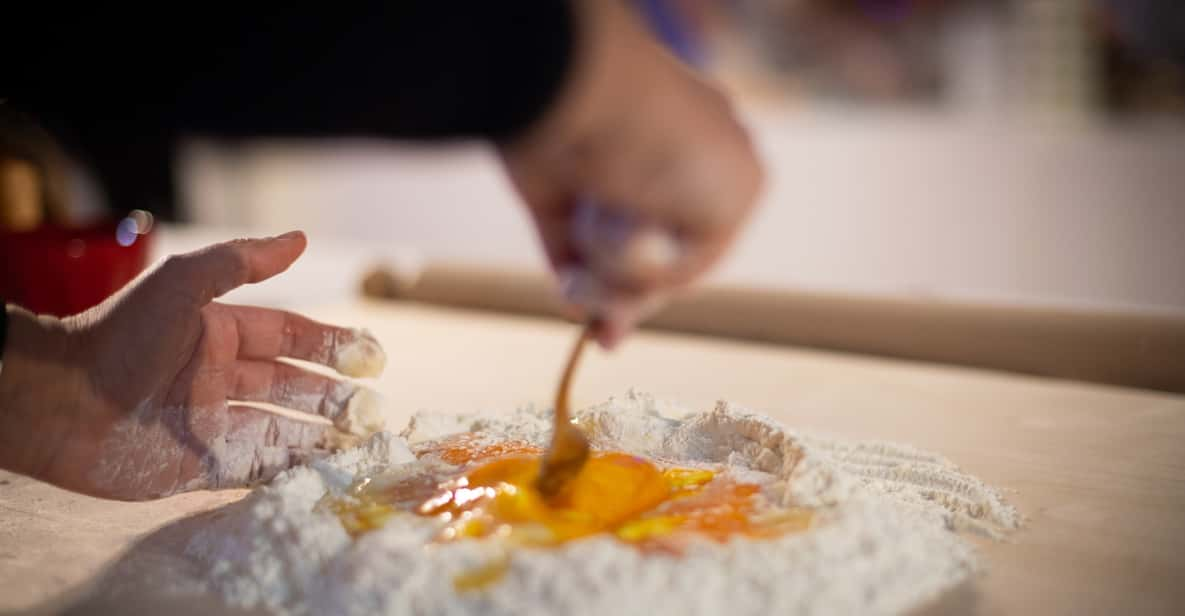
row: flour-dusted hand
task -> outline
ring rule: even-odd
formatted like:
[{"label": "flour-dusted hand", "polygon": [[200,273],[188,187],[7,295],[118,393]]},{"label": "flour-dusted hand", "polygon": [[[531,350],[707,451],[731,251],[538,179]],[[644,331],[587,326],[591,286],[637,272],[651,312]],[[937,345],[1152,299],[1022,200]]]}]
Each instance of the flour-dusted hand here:
[{"label": "flour-dusted hand", "polygon": [[386,361],[378,342],[368,332],[326,325],[283,311],[216,303],[211,300],[241,285],[263,281],[286,270],[304,250],[307,241],[299,231],[272,238],[233,241],[167,259],[98,307],[68,319],[37,318],[11,307],[10,344],[0,378],[2,466],[87,494],[129,500],[156,498],[183,491],[247,486],[322,452],[330,445],[332,429],[324,423],[298,421],[234,403],[239,401],[268,403],[329,418],[341,431],[362,435],[378,424],[376,394],[350,382],[322,376],[276,360],[285,357],[322,364],[349,376],[376,376]]}]

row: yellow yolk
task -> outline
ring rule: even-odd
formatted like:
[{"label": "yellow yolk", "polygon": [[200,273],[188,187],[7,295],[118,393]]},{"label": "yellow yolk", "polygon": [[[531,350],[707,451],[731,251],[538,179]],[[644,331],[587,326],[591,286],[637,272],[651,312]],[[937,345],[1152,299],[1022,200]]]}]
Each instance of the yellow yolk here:
[{"label": "yellow yolk", "polygon": [[772,514],[759,512],[759,485],[740,483],[703,469],[675,468],[662,469],[650,461],[624,453],[600,452],[592,454],[585,467],[553,502],[546,502],[536,489],[542,451],[531,444],[513,441],[482,445],[469,434],[426,445],[417,452],[420,457],[433,456],[463,468],[460,475],[448,478],[419,477],[383,486],[361,486],[354,499],[329,504],[352,536],[382,527],[391,516],[404,512],[437,519],[442,525],[437,541],[498,536],[512,545],[547,546],[605,532],[647,551],[679,552],[681,541],[697,536],[723,542],[735,536],[768,537],[809,527],[811,516],[809,510],[778,510]]},{"label": "yellow yolk", "polygon": [[585,466],[553,503],[546,503],[534,486],[540,467],[540,458],[508,457],[491,461],[444,485],[439,493],[422,504],[416,512],[422,515],[434,515],[449,523],[441,535],[446,540],[462,537],[482,537],[497,533],[508,536],[513,542],[530,545],[554,544],[601,532],[610,531],[652,509],[672,496],[672,490],[659,469],[641,459],[618,453],[593,454]]}]

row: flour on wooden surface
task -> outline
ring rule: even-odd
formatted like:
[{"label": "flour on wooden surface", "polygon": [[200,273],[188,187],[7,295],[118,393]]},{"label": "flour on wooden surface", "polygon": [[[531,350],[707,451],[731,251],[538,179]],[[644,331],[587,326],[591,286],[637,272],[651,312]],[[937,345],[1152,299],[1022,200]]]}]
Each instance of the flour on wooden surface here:
[{"label": "flour on wooden surface", "polygon": [[800,434],[767,418],[723,402],[710,412],[691,413],[633,392],[578,415],[596,447],[629,452],[683,465],[715,467],[757,484],[780,504],[818,508],[811,530],[767,540],[738,539],[726,544],[698,541],[682,557],[648,555],[608,537],[576,541],[554,549],[521,549],[510,554],[508,574],[482,591],[457,592],[452,577],[508,555],[494,540],[430,544],[435,526],[418,516],[396,516],[384,527],[351,540],[334,516],[313,507],[328,492],[342,492],[358,477],[381,471],[411,474],[423,470],[408,446],[466,430],[492,442],[512,438],[545,444],[550,431],[549,414],[525,409],[509,415],[417,415],[400,436],[380,432],[360,447],[291,471],[224,509],[185,541],[183,575],[158,584],[181,591],[212,593],[234,606],[292,614],[680,614],[891,614],[918,607],[969,579],[978,569],[974,551],[955,531],[966,529],[996,538],[1019,526],[1019,514],[997,492],[940,457],[902,445],[845,442]]}]

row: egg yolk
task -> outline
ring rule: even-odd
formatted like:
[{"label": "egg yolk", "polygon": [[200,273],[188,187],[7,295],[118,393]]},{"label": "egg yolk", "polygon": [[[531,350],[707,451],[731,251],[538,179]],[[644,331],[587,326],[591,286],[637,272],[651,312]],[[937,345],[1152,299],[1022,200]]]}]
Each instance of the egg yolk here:
[{"label": "egg yolk", "polygon": [[421,458],[432,456],[462,468],[459,475],[442,478],[420,477],[384,484],[380,481],[358,487],[353,498],[329,504],[349,533],[355,536],[382,527],[391,516],[404,512],[436,519],[442,524],[436,540],[444,542],[470,538],[498,537],[518,546],[550,546],[605,532],[647,551],[679,552],[683,541],[698,536],[722,542],[735,536],[768,537],[808,528],[811,518],[810,510],[762,507],[759,485],[739,482],[705,469],[663,468],[648,460],[620,452],[595,452],[581,471],[551,503],[545,500],[535,487],[543,451],[537,447],[515,440],[483,445],[469,434],[423,446],[417,453]]}]

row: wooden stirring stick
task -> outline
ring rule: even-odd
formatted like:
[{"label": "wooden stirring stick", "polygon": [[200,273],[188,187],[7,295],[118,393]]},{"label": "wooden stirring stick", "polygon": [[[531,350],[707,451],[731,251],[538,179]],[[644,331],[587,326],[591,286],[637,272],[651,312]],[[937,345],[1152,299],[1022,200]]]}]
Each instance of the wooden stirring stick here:
[{"label": "wooden stirring stick", "polygon": [[592,334],[593,324],[590,322],[583,326],[579,337],[570,354],[559,385],[555,401],[553,434],[549,448],[543,458],[537,487],[546,500],[552,501],[561,493],[563,489],[580,471],[589,457],[589,443],[582,430],[571,422],[571,416],[569,404],[569,391],[572,378],[588,340]]}]

